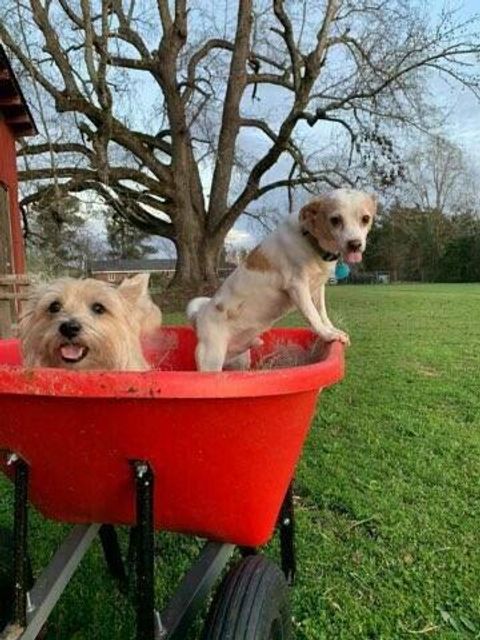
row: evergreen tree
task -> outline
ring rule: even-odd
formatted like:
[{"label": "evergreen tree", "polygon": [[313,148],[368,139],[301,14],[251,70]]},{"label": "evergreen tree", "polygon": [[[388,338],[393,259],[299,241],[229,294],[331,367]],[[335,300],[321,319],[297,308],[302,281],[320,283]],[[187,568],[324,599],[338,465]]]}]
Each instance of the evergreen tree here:
[{"label": "evergreen tree", "polygon": [[156,247],[147,242],[152,238],[147,234],[135,227],[128,221],[117,214],[112,215],[110,211],[105,220],[110,257],[117,259],[140,259],[156,252]]},{"label": "evergreen tree", "polygon": [[49,273],[53,275],[61,273],[70,268],[81,268],[85,246],[85,220],[80,213],[80,200],[72,195],[68,195],[46,201],[42,201],[32,208],[30,218],[31,222],[30,235],[29,257],[41,271]]}]

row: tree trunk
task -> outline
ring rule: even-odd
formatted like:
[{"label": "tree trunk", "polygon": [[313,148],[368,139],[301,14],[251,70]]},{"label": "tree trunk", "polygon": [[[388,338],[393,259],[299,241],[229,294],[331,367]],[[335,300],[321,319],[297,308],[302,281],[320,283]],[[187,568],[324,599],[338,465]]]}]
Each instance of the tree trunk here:
[{"label": "tree trunk", "polygon": [[219,282],[217,272],[224,239],[224,234],[218,234],[214,236],[203,229],[199,229],[197,225],[186,224],[184,228],[177,231],[176,247],[177,251],[177,265],[176,272],[171,284],[172,287],[184,288],[190,292],[199,293],[210,291],[218,286]]}]

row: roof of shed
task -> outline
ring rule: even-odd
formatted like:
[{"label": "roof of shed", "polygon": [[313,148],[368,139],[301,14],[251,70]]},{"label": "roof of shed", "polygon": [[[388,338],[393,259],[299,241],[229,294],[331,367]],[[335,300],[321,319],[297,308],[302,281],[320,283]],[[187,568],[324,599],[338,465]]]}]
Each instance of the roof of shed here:
[{"label": "roof of shed", "polygon": [[176,266],[176,259],[143,259],[114,259],[96,260],[89,262],[88,266],[90,271],[93,273],[116,272],[128,272],[157,271],[174,270]]},{"label": "roof of shed", "polygon": [[4,47],[0,44],[0,112],[4,118],[7,124],[13,131],[15,137],[20,137],[34,135],[38,133],[33,117],[14,73]]}]

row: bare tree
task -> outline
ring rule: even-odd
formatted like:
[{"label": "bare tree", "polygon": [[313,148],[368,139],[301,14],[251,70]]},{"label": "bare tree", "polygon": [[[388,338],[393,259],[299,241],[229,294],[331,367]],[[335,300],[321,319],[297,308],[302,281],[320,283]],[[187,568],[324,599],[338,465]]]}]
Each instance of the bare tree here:
[{"label": "bare tree", "polygon": [[408,166],[407,184],[410,186],[411,196],[415,204],[423,210],[434,210],[444,213],[463,213],[473,210],[478,203],[477,189],[475,187],[476,180],[472,170],[462,149],[443,137],[436,136],[427,144],[414,150],[409,159]]},{"label": "bare tree", "polygon": [[[326,137],[345,135],[351,146],[351,156],[368,164],[374,155],[375,169],[384,184],[394,181],[401,169],[389,126],[423,127],[430,112],[427,92],[423,91],[431,72],[439,73],[479,94],[479,82],[467,64],[480,50],[479,42],[469,32],[475,25],[460,23],[455,12],[443,11],[435,23],[410,0],[325,0],[290,2],[283,0],[239,0],[232,23],[231,2],[215,3],[214,13],[208,17],[204,2],[181,0],[75,0],[7,0],[0,18],[0,37],[33,82],[41,99],[51,101],[62,122],[44,121],[53,131],[44,142],[25,144],[19,153],[27,162],[20,179],[35,182],[35,189],[24,198],[24,205],[71,192],[94,190],[120,214],[142,229],[174,241],[178,257],[176,282],[197,285],[216,280],[216,267],[226,234],[241,214],[250,210],[256,200],[276,189],[327,183],[334,186],[352,181],[348,166],[307,160],[312,155],[312,133],[322,128]],[[247,132],[255,133],[257,144],[242,157],[242,140]],[[150,95],[150,109],[141,108]],[[141,124],[140,111],[150,120]]]}]

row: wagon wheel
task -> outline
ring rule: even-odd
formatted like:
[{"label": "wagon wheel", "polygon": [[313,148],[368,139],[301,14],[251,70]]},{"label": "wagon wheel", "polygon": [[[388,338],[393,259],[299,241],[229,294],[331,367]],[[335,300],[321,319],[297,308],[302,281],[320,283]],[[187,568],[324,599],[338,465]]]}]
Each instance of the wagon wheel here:
[{"label": "wagon wheel", "polygon": [[219,588],[210,609],[203,633],[203,640],[288,640],[292,637],[288,589],[284,575],[274,563],[259,555],[246,557],[229,572]]},{"label": "wagon wheel", "polygon": [[[12,568],[14,551],[13,550],[13,536],[9,529],[2,527],[0,530],[0,631],[4,628],[7,623],[11,621],[13,611],[14,593],[14,589],[13,572]],[[27,583],[29,589],[33,584],[33,577],[30,563],[28,560],[27,565]]]}]

